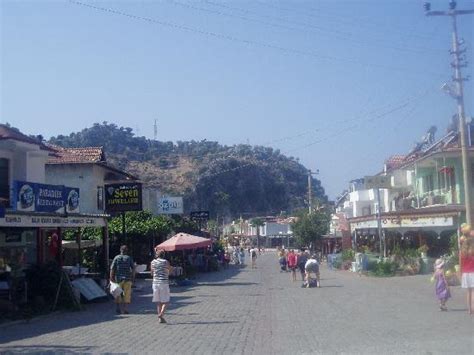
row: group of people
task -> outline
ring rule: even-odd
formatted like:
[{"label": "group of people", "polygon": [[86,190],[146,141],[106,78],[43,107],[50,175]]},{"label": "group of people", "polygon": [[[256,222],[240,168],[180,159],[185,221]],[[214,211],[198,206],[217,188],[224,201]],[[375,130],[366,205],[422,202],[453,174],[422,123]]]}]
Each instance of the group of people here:
[{"label": "group of people", "polygon": [[[461,278],[461,287],[467,291],[466,298],[468,308],[468,312],[470,315],[474,315],[474,295],[473,297],[474,289],[474,242],[463,243],[460,254]],[[446,262],[441,258],[436,260],[434,266],[435,270],[433,276],[433,280],[435,283],[435,293],[439,303],[440,311],[447,311],[446,303],[451,297],[451,291],[447,280],[446,280],[444,267]]]},{"label": "group of people", "polygon": [[[231,262],[235,265],[245,265],[246,253],[243,247],[233,246],[231,251],[226,252],[224,257],[227,264]],[[251,261],[251,267],[256,268],[257,255],[259,255],[263,252],[261,248],[253,247],[247,247],[248,256]]]},{"label": "group of people", "polygon": [[303,282],[303,287],[313,287],[315,286],[320,287],[320,280],[319,263],[315,255],[309,255],[307,251],[303,249],[296,253],[292,248],[288,252],[283,248],[278,251],[280,270],[282,272],[287,271],[291,272],[291,276],[294,283],[297,280],[296,273],[297,268],[301,275],[301,279]]},{"label": "group of people", "polygon": [[[115,298],[116,308],[117,314],[128,314],[128,307],[131,302],[132,285],[135,281],[135,266],[132,258],[128,253],[128,249],[126,245],[120,246],[120,254],[115,257],[112,262],[110,272],[110,281],[118,284],[122,290],[121,294]],[[165,258],[165,251],[155,247],[155,257],[151,262],[150,266],[151,274],[153,280],[152,285],[153,295],[152,302],[156,303],[159,323],[166,323],[164,316],[165,311],[170,301],[169,275],[172,270],[172,266]]]},{"label": "group of people", "polygon": [[[128,253],[128,248],[125,244],[120,247],[120,254],[113,259],[110,270],[110,281],[118,284],[122,291],[120,295],[115,298],[116,310],[116,314],[129,314],[128,307],[131,302],[132,285],[135,281],[135,265],[132,258]],[[152,302],[156,304],[159,323],[166,323],[164,316],[165,311],[170,301],[169,276],[173,268],[167,259],[165,259],[165,251],[155,247],[155,258],[151,261],[150,266],[151,275],[153,280],[152,285],[153,295]],[[244,249],[235,247],[232,255],[235,259],[236,263],[243,265],[245,260],[245,254]],[[261,252],[257,247],[247,249],[251,260],[251,267],[256,268],[257,255]]]}]

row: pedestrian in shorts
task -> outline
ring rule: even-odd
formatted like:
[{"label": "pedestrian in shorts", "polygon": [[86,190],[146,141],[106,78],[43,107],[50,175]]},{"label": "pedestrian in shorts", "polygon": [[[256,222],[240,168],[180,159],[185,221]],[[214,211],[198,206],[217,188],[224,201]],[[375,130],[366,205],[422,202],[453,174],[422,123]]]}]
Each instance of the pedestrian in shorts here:
[{"label": "pedestrian in shorts", "polygon": [[123,290],[123,294],[115,298],[116,308],[116,314],[129,314],[128,306],[131,302],[132,285],[135,279],[135,266],[132,257],[128,255],[128,249],[126,245],[122,245],[120,248],[120,254],[113,259],[110,270],[110,281],[117,283]]},{"label": "pedestrian in shorts", "polygon": [[164,257],[165,251],[157,248],[155,248],[155,259],[151,263],[150,268],[153,280],[152,288],[153,290],[153,297],[152,302],[157,303],[157,311],[158,315],[159,323],[166,323],[164,316],[165,311],[170,301],[169,274],[172,268],[170,264]]}]

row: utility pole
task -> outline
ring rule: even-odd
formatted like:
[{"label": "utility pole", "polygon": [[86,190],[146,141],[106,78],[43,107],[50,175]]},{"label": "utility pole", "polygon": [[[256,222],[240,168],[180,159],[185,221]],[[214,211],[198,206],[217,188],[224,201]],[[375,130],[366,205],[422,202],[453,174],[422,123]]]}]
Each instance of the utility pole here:
[{"label": "utility pole", "polygon": [[154,123],[154,139],[156,142],[157,138],[158,131],[157,128],[157,121],[155,118]]},{"label": "utility pole", "polygon": [[311,170],[308,170],[308,202],[309,214],[313,213],[312,212],[312,174]]},{"label": "utility pole", "polygon": [[312,199],[313,201],[312,194],[312,175],[317,175],[319,174],[319,170],[316,170],[316,172],[312,172],[311,170],[308,170],[308,206],[309,214],[311,214],[313,209],[312,206]]},{"label": "utility pole", "polygon": [[379,240],[379,245],[380,255],[384,257],[385,259],[386,255],[385,238],[384,232],[382,228],[381,215],[382,212],[380,194],[380,189],[378,186],[376,189],[377,205],[377,209],[376,213],[377,217],[377,225]]},{"label": "utility pole", "polygon": [[449,3],[449,11],[431,11],[431,4],[428,2],[424,3],[425,13],[428,16],[450,16],[452,20],[453,31],[452,34],[452,49],[450,52],[453,56],[454,61],[450,64],[454,69],[454,80],[456,87],[455,93],[450,94],[456,99],[459,122],[459,128],[463,173],[466,216],[467,224],[472,225],[473,221],[474,207],[472,203],[472,191],[471,187],[472,179],[472,169],[469,162],[467,142],[468,142],[467,135],[465,115],[463,89],[463,81],[468,80],[462,77],[461,68],[468,66],[461,55],[466,51],[459,47],[463,44],[458,39],[456,16],[463,15],[474,14],[474,10],[456,10],[456,1],[451,0]]}]

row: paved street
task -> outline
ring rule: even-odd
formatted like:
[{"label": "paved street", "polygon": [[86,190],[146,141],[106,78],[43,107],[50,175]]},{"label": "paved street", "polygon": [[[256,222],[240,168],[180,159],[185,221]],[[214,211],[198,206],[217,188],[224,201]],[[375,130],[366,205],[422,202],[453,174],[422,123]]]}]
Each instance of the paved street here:
[{"label": "paved street", "polygon": [[115,315],[113,305],[109,303],[87,305],[87,311],[55,314],[26,323],[0,327],[0,353],[5,354],[30,353],[83,353],[236,354],[326,353],[364,354],[406,353],[429,354],[472,354],[474,350],[474,317],[469,317],[466,310],[463,290],[457,287],[453,288],[453,297],[448,304],[449,312],[439,312],[429,275],[397,278],[366,278],[347,272],[322,269],[322,289],[303,289],[300,282],[291,282],[289,273],[279,273],[276,253],[267,253],[258,259],[258,269],[232,267],[219,273],[200,274],[193,287],[172,288],[172,303],[167,316],[168,324],[158,324],[148,281],[142,281],[143,290],[134,294],[133,314],[120,316]]}]

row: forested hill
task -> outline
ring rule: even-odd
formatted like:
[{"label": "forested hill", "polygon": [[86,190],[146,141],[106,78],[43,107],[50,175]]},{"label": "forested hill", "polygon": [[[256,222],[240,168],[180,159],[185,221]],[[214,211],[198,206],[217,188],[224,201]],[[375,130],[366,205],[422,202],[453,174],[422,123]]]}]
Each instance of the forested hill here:
[{"label": "forested hill", "polygon": [[[131,128],[118,127],[114,124],[104,122],[66,136],[61,135],[50,138],[50,143],[68,147],[103,146],[109,164],[123,169],[139,177],[146,185],[158,187],[164,194],[184,196],[185,211],[198,210],[210,210],[212,216],[223,215],[234,217],[240,216],[247,217],[276,214],[282,211],[290,212],[307,205],[307,169],[292,157],[286,157],[278,151],[268,147],[247,145],[223,146],[216,142],[208,141],[194,141],[162,142],[135,136]],[[313,179],[314,196],[321,201],[328,201],[319,180]]]}]

